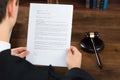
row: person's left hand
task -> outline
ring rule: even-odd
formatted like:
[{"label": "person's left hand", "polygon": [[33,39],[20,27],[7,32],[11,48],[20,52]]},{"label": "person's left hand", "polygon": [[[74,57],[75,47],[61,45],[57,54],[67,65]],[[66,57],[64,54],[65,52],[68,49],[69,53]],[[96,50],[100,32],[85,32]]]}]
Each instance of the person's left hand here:
[{"label": "person's left hand", "polygon": [[17,47],[19,48],[15,48],[11,49],[11,55],[16,56],[21,58],[25,58],[29,53],[29,51],[25,48],[27,47]]}]

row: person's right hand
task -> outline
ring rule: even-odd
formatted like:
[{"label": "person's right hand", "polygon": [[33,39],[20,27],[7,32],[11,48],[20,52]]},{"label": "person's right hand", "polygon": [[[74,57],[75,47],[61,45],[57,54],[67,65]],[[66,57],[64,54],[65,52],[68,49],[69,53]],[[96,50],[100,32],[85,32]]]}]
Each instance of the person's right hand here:
[{"label": "person's right hand", "polygon": [[68,48],[67,59],[67,63],[68,69],[75,68],[81,68],[81,65],[82,55],[76,47],[72,46],[71,46],[69,50]]}]

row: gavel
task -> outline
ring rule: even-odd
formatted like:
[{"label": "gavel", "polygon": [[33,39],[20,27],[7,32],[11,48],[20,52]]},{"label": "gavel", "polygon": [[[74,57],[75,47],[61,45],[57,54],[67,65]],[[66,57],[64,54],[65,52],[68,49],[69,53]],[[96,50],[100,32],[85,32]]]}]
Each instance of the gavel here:
[{"label": "gavel", "polygon": [[85,51],[90,53],[94,53],[96,55],[97,63],[100,69],[104,68],[103,67],[100,57],[98,53],[98,51],[100,51],[104,49],[104,45],[103,41],[99,38],[98,32],[86,32],[85,34],[85,38],[82,39],[80,43],[80,47]]}]

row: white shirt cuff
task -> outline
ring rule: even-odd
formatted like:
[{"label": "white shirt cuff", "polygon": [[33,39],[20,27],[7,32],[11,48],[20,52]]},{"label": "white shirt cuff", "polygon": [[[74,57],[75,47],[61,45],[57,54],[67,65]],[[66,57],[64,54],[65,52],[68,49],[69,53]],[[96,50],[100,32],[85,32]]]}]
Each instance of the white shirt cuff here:
[{"label": "white shirt cuff", "polygon": [[0,52],[6,50],[6,49],[10,49],[11,47],[10,43],[2,41],[0,41]]}]

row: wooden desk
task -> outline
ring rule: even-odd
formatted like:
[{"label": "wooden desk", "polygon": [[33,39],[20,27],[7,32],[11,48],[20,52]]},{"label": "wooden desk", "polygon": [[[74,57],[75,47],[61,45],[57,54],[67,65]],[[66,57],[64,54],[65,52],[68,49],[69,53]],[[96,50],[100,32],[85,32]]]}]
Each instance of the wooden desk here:
[{"label": "wooden desk", "polygon": [[[93,76],[95,80],[120,80],[120,35],[120,8],[117,9],[113,11],[112,9],[107,11],[99,11],[90,10],[76,9],[74,10],[74,14],[72,34],[72,40],[71,44],[75,46],[81,51],[83,56],[82,63],[82,68],[88,72]],[[88,54],[80,49],[79,47],[79,43],[82,38],[84,37],[84,33],[90,31],[95,31],[99,32],[100,37],[105,43],[105,47],[103,51],[99,53],[104,66],[103,70],[100,70],[97,65],[95,55],[92,55]],[[12,47],[25,46],[26,46],[27,32],[28,21],[29,7],[27,6],[20,6],[20,8],[17,22],[16,27],[15,27],[13,32],[11,41],[12,45]],[[68,70],[65,68],[56,68],[56,70],[59,74],[63,74]]]},{"label": "wooden desk", "polygon": [[57,3],[58,5],[59,1],[60,0],[47,0],[47,3]]}]

